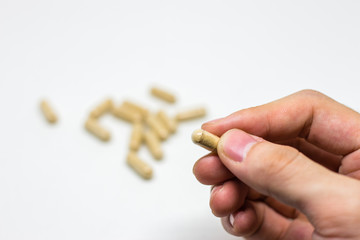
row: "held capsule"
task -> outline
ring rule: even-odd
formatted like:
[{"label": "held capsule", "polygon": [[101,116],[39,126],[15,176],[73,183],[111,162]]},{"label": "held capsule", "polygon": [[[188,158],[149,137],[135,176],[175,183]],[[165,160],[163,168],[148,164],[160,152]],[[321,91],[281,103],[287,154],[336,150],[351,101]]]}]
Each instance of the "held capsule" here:
[{"label": "held capsule", "polygon": [[155,115],[152,114],[147,117],[146,122],[150,127],[158,136],[161,140],[163,140],[167,139],[169,134],[168,130],[165,126],[156,115]]},{"label": "held capsule", "polygon": [[109,112],[110,112],[113,107],[113,101],[111,99],[107,99],[101,103],[90,112],[90,117],[94,118],[98,118],[104,114],[104,113]]},{"label": "held capsule", "polygon": [[128,165],[132,167],[139,175],[145,179],[149,179],[152,178],[153,171],[152,169],[146,162],[142,161],[134,151],[131,151],[128,153],[127,160]]},{"label": "held capsule", "polygon": [[147,130],[144,135],[144,139],[147,146],[153,157],[157,160],[158,160],[162,159],[163,155],[163,153],[161,147],[161,143],[157,135],[151,130]]},{"label": "held capsule", "polygon": [[211,133],[201,129],[197,129],[199,130],[195,130],[192,134],[192,141],[196,144],[210,151],[216,150],[218,143],[220,138],[217,136]]},{"label": "held capsule", "polygon": [[100,139],[104,141],[106,141],[110,140],[110,132],[105,129],[100,125],[96,119],[90,118],[85,122],[85,128],[94,135]]},{"label": "held capsule", "polygon": [[206,111],[205,108],[201,107],[202,108],[196,108],[185,111],[180,112],[174,117],[179,121],[184,121],[193,119],[203,117],[206,115]]},{"label": "held capsule", "polygon": [[133,124],[133,127],[130,140],[130,144],[129,146],[130,150],[132,150],[137,151],[139,148],[142,142],[143,138],[143,128],[144,130],[143,124],[139,121],[138,121]]},{"label": "held capsule", "polygon": [[58,119],[57,116],[47,101],[44,100],[40,102],[40,107],[45,117],[49,123],[56,123]]},{"label": "held capsule", "polygon": [[166,127],[170,133],[172,133],[176,132],[177,126],[177,121],[176,123],[175,119],[169,117],[165,112],[161,110],[157,114],[157,116],[162,122]]},{"label": "held capsule", "polygon": [[163,100],[168,102],[171,103],[175,103],[176,99],[176,97],[171,93],[163,89],[157,88],[158,87],[155,87],[151,88],[151,94],[156,97]]}]

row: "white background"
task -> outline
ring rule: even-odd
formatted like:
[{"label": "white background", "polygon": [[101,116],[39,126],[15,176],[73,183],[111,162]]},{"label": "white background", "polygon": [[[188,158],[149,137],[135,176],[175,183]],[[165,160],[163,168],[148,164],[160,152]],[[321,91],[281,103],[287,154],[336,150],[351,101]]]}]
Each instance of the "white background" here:
[{"label": "white background", "polygon": [[[1,111],[0,136],[0,239],[88,239],[235,239],[223,230],[218,219],[213,216],[208,206],[209,188],[198,183],[192,174],[193,163],[206,151],[192,144],[190,138],[191,132],[207,120],[224,116],[236,110],[264,103],[306,88],[316,89],[359,111],[360,51],[360,1],[178,1],[62,0],[0,0],[0,107]],[[172,114],[187,107],[205,105],[209,113],[206,118],[181,124],[176,134],[163,144],[165,157],[160,163],[151,159],[145,148],[139,154],[154,167],[154,178],[149,181],[142,180],[127,167],[125,160],[131,125],[107,116],[100,121],[113,133],[110,143],[102,143],[85,131],[83,124],[90,110],[108,95],[118,103],[125,99],[135,100],[154,110],[163,108]],[[177,94],[178,102],[173,106],[150,97],[149,88],[155,84],[169,89]],[[47,97],[61,118],[57,125],[49,126],[39,111],[39,100]]]}]

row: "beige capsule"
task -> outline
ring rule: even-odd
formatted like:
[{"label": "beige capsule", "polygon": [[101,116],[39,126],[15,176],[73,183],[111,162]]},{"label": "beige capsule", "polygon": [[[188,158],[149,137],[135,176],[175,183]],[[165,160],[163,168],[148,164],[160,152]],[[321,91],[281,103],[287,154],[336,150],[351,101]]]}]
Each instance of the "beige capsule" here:
[{"label": "beige capsule", "polygon": [[158,136],[161,140],[164,140],[168,138],[169,134],[169,132],[165,125],[163,124],[157,116],[153,114],[149,114],[146,120],[146,122],[149,126]]},{"label": "beige capsule", "polygon": [[173,118],[169,117],[164,111],[160,110],[157,114],[157,116],[165,126],[168,130],[171,134],[172,133],[176,132],[177,126],[177,121]]},{"label": "beige capsule", "polygon": [[97,120],[93,118],[89,118],[85,123],[85,128],[94,135],[100,139],[104,141],[106,141],[110,140],[110,132],[105,129],[99,124]]},{"label": "beige capsule", "polygon": [[171,93],[166,90],[155,87],[152,87],[151,90],[151,94],[156,97],[163,100],[168,102],[171,103],[175,103],[176,101],[176,97]]},{"label": "beige capsule", "polygon": [[178,114],[177,113],[175,117],[177,121],[184,121],[193,119],[198,118],[204,117],[206,114],[206,109],[202,107],[198,108],[196,108],[180,112]]},{"label": "beige capsule", "polygon": [[130,101],[124,101],[123,104],[123,106],[129,109],[130,109],[135,112],[139,112],[142,116],[144,119],[148,115],[149,111],[144,107],[140,105]]},{"label": "beige capsule", "polygon": [[147,146],[153,157],[157,160],[158,160],[162,159],[163,155],[160,139],[158,137],[152,130],[147,130],[144,134],[144,140]]},{"label": "beige capsule", "polygon": [[140,113],[133,110],[123,105],[122,105],[118,107],[114,107],[112,110],[112,114],[117,117],[121,119],[126,121],[133,122],[141,121],[142,119],[142,117]]},{"label": "beige capsule", "polygon": [[57,115],[55,113],[47,101],[43,100],[40,104],[40,107],[46,119],[49,123],[56,123],[58,119]]},{"label": "beige capsule", "polygon": [[145,162],[139,158],[135,151],[131,151],[128,153],[127,160],[128,165],[132,167],[139,175],[145,179],[149,179],[152,178],[153,172],[152,168]]},{"label": "beige capsule", "polygon": [[196,144],[208,150],[212,151],[217,149],[217,146],[220,138],[217,136],[213,134],[202,129],[197,129],[199,130],[195,130],[192,134],[192,141]]},{"label": "beige capsule", "polygon": [[131,151],[132,150],[136,151],[140,148],[143,138],[144,127],[142,123],[143,122],[138,121],[134,123],[133,122],[133,126],[130,141],[129,147]]},{"label": "beige capsule", "polygon": [[94,118],[98,118],[104,114],[104,113],[109,112],[110,112],[113,107],[113,103],[112,99],[106,99],[106,100],[102,102],[97,106],[90,112],[90,117]]}]

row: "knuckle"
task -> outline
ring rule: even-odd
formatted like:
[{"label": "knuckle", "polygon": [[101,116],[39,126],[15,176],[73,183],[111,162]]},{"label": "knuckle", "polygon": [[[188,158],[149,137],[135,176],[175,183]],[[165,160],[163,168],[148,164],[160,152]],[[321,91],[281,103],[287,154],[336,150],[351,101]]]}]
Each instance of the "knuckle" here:
[{"label": "knuckle", "polygon": [[[255,163],[253,171],[253,174],[257,174],[259,182],[264,183],[268,182],[270,177],[273,180],[272,184],[263,184],[261,185],[270,187],[274,184],[279,185],[283,184],[291,179],[296,173],[299,170],[297,166],[300,158],[302,158],[302,154],[296,149],[292,147],[272,144],[267,143],[263,144],[259,143],[255,148],[253,152],[252,157]],[[270,189],[265,189],[267,195],[271,195]],[[261,149],[255,149],[260,146]]]},{"label": "knuckle", "polygon": [[311,89],[306,89],[299,91],[297,94],[301,96],[308,97],[315,97],[313,98],[323,97],[324,95],[324,94],[318,91]]},{"label": "knuckle", "polygon": [[288,172],[288,170],[292,165],[300,156],[300,152],[296,149],[292,147],[288,146],[282,146],[277,149],[275,157],[270,161],[268,161],[269,163],[269,170],[271,171],[275,171],[272,173],[277,174],[285,172]]}]

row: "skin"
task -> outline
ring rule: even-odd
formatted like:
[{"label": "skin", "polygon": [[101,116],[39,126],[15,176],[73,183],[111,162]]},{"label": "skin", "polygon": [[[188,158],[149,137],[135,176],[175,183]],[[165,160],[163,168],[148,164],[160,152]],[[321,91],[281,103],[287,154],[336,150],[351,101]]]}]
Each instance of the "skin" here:
[{"label": "skin", "polygon": [[234,235],[243,237],[250,240],[271,239],[355,240],[360,238],[360,114],[316,91],[305,90],[267,104],[236,112],[226,117],[203,124],[203,129],[221,137],[216,153],[211,153],[201,158],[195,163],[193,171],[199,182],[213,186],[210,198],[210,206],[214,215],[221,218],[225,230]]}]

